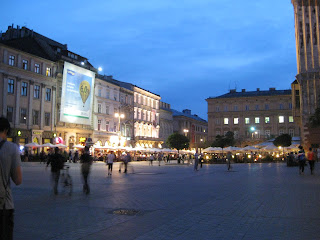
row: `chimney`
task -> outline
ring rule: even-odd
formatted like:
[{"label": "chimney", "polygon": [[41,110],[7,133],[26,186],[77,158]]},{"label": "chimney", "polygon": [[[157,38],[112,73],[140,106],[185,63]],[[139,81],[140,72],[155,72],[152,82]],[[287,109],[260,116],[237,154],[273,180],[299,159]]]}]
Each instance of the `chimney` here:
[{"label": "chimney", "polygon": [[275,88],[269,88],[269,91],[275,91],[277,89]]},{"label": "chimney", "polygon": [[246,89],[242,89],[242,92],[246,92]]},{"label": "chimney", "polygon": [[230,93],[236,93],[236,89],[230,89]]},{"label": "chimney", "polygon": [[260,88],[257,88],[257,92],[261,91],[260,90]]},{"label": "chimney", "polygon": [[184,114],[191,115],[191,110],[187,109],[185,109],[182,111]]}]

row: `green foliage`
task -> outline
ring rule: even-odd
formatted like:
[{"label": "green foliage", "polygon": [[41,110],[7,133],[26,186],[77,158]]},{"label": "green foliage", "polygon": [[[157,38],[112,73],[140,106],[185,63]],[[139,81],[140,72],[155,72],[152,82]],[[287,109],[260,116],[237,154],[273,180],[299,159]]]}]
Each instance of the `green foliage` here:
[{"label": "green foliage", "polygon": [[310,124],[312,128],[319,127],[320,125],[320,108],[318,108],[316,109],[314,114],[310,116],[309,121]]},{"label": "green foliage", "polygon": [[235,144],[234,133],[230,131],[228,131],[225,136],[218,135],[217,134],[216,139],[211,146],[213,147],[217,147],[224,148],[229,146],[233,146]]},{"label": "green foliage", "polygon": [[172,133],[168,138],[166,142],[167,145],[172,148],[177,148],[175,149],[179,150],[186,148],[189,148],[189,139],[185,136],[178,133]]},{"label": "green foliage", "polygon": [[273,141],[273,144],[278,147],[280,146],[283,147],[287,147],[291,145],[292,141],[292,139],[290,135],[288,134],[283,134],[279,136]]}]

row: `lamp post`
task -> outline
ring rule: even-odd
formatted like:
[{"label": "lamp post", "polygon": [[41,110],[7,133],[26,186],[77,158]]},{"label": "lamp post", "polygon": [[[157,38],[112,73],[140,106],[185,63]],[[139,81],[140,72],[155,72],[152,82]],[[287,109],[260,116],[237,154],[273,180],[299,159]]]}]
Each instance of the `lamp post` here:
[{"label": "lamp post", "polygon": [[116,113],[115,112],[115,117],[118,118],[119,131],[118,134],[119,141],[118,146],[120,146],[121,136],[121,124],[120,126],[121,122],[121,118],[123,118],[126,116],[124,114]]},{"label": "lamp post", "polygon": [[183,133],[184,131],[186,138],[189,131],[188,129],[184,129],[183,131]]}]

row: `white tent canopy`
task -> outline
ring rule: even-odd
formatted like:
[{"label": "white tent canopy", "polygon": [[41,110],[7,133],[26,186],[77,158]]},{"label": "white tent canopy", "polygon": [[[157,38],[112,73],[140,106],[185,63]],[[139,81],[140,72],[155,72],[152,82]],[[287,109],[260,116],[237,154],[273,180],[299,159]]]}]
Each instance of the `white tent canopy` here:
[{"label": "white tent canopy", "polygon": [[241,151],[255,151],[259,150],[259,149],[253,146],[247,146],[243,148],[242,147]]},{"label": "white tent canopy", "polygon": [[44,144],[43,144],[39,147],[47,147],[52,148],[56,146],[50,143],[46,143]]},{"label": "white tent canopy", "polygon": [[32,147],[38,148],[42,146],[37,143],[31,142],[33,143],[29,143],[24,146],[27,147],[31,147],[34,148]]},{"label": "white tent canopy", "polygon": [[239,151],[242,149],[237,147],[231,146],[228,147],[223,149],[225,151]]}]

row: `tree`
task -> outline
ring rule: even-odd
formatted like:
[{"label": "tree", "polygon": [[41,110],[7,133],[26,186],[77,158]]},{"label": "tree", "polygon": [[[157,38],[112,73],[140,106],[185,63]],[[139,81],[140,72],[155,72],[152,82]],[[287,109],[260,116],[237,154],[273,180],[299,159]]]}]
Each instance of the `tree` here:
[{"label": "tree", "polygon": [[283,147],[289,147],[291,145],[292,141],[292,139],[290,135],[288,134],[283,134],[279,136],[273,141],[273,144],[278,147],[280,146]]},{"label": "tree", "polygon": [[230,131],[228,131],[225,135],[225,136],[218,135],[217,134],[216,139],[211,146],[214,147],[219,147],[223,149],[224,148],[229,146],[233,146],[235,144],[234,133]]},{"label": "tree", "polygon": [[166,142],[167,145],[172,148],[176,148],[178,151],[185,148],[189,148],[189,139],[185,136],[178,133],[172,133],[168,138]]},{"label": "tree", "polygon": [[319,127],[320,125],[320,109],[319,107],[317,108],[316,109],[314,114],[310,116],[309,121],[310,124],[312,128]]}]

